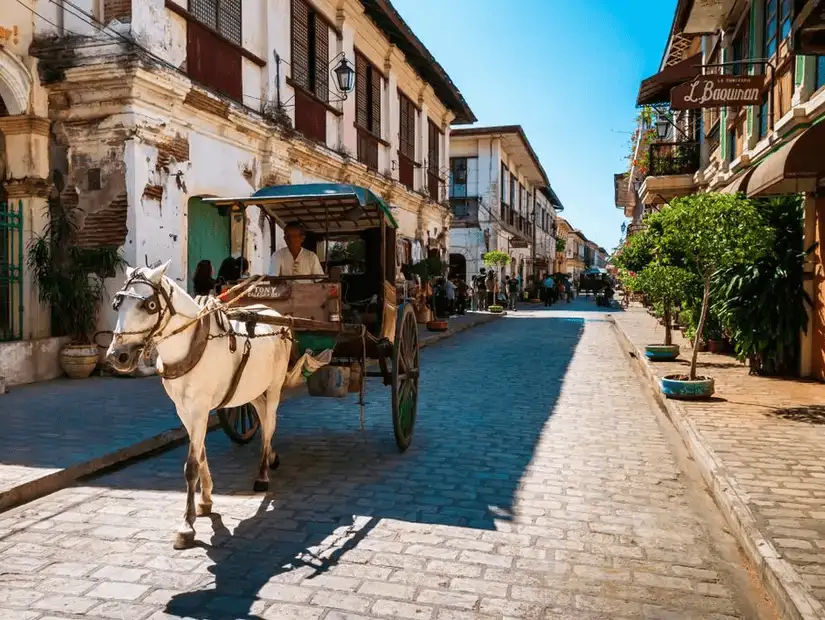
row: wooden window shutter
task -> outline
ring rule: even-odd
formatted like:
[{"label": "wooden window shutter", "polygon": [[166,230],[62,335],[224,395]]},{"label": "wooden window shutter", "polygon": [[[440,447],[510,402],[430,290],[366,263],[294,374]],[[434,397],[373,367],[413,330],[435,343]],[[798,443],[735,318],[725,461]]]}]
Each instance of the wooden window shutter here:
[{"label": "wooden window shutter", "polygon": [[364,129],[371,130],[369,126],[369,121],[368,80],[368,72],[372,69],[360,54],[355,54],[356,81],[356,123]]},{"label": "wooden window shutter", "polygon": [[309,8],[303,0],[292,0],[292,46],[291,73],[293,81],[308,90],[310,89],[309,63]]},{"label": "wooden window shutter", "polygon": [[437,173],[440,165],[439,158],[439,142],[440,132],[438,129],[437,125],[428,119],[428,166],[430,170]]},{"label": "wooden window shutter", "polygon": [[374,67],[370,67],[372,80],[371,81],[371,125],[368,129],[377,137],[381,138],[381,109],[382,79],[380,73]]},{"label": "wooden window shutter", "polygon": [[329,99],[329,27],[326,22],[313,15],[315,23],[315,95],[322,101],[326,103]]},{"label": "wooden window shutter", "polygon": [[410,99],[404,95],[400,95],[400,117],[401,121],[400,144],[401,150],[404,155],[411,159],[415,160],[415,109]]}]

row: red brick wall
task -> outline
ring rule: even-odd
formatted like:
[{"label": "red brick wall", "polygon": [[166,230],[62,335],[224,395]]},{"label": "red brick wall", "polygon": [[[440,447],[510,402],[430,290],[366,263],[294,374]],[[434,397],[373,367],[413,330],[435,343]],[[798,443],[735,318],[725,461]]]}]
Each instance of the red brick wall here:
[{"label": "red brick wall", "polygon": [[131,0],[104,0],[103,6],[104,16],[103,22],[108,23],[113,20],[116,19],[122,22],[130,22],[131,18]]}]

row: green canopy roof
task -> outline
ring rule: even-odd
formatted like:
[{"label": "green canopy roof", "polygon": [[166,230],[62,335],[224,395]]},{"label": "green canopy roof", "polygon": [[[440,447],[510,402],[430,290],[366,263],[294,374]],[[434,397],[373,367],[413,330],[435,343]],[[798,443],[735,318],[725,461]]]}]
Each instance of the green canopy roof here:
[{"label": "green canopy roof", "polygon": [[307,230],[317,233],[355,232],[380,226],[382,217],[396,230],[398,225],[386,203],[369,189],[354,185],[326,183],[310,184],[269,186],[259,190],[249,197],[205,198],[204,202],[222,206],[238,205],[244,207],[251,205],[259,206],[273,216],[281,227],[290,222],[300,222]]}]

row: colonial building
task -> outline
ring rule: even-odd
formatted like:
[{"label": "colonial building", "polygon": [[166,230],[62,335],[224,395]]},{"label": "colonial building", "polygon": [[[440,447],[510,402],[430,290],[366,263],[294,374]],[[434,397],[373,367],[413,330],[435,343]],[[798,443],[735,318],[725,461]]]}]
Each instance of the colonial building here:
[{"label": "colonial building", "polygon": [[[429,238],[447,246],[451,215],[447,203],[451,124],[474,123],[475,117],[450,78],[387,0],[275,0],[268,2],[232,0],[78,0],[63,3],[25,0],[5,3],[0,19],[0,131],[5,140],[4,191],[13,205],[23,202],[24,243],[43,227],[45,200],[56,174],[61,177],[62,199],[79,205],[83,243],[120,246],[132,266],[172,259],[169,275],[186,287],[199,260],[210,259],[215,267],[227,256],[245,253],[253,273],[267,273],[272,252],[282,241],[277,228],[256,207],[235,215],[208,205],[201,198],[212,196],[246,196],[265,185],[340,181],[368,187],[387,201],[399,223],[399,254],[421,254]],[[17,324],[18,297],[0,292],[0,331],[26,343],[50,335],[27,275],[23,273],[22,324]],[[354,67],[354,88],[349,95],[339,82]],[[20,261],[1,245],[0,265]],[[108,325],[112,317],[106,310],[100,324]]]},{"label": "colonial building", "polygon": [[555,252],[555,212],[564,210],[536,154],[520,126],[460,128],[451,132],[450,199],[453,214],[451,236],[451,264],[457,274],[475,275],[483,265],[482,255],[486,252],[497,249],[506,253],[512,258],[504,273],[512,275],[520,274],[527,284],[535,273],[545,271],[551,266]]},{"label": "colonial building", "polygon": [[[628,173],[616,175],[617,203],[632,220],[632,226],[639,226],[643,212],[661,208],[675,197],[702,191],[741,192],[751,198],[803,193],[805,197],[805,247],[821,242],[807,268],[807,284],[814,301],[811,330],[803,338],[801,373],[825,380],[825,246],[821,237],[825,213],[825,46],[822,35],[825,25],[825,13],[821,0],[761,0],[702,2],[679,0],[659,72],[641,83],[637,103],[656,113],[640,116],[648,146],[639,149]],[[703,102],[701,110],[671,111],[671,89],[701,78],[706,79],[741,78],[757,95],[745,105],[731,106],[720,100]],[[722,97],[732,89],[721,89],[714,96]]]}]

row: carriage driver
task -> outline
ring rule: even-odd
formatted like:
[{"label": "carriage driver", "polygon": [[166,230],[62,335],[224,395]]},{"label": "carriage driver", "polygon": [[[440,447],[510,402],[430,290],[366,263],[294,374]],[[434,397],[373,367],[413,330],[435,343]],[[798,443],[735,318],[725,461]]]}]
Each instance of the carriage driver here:
[{"label": "carriage driver", "polygon": [[291,222],[284,227],[284,238],[287,246],[275,252],[273,256],[272,268],[274,276],[306,276],[325,275],[317,255],[313,252],[302,247],[306,234],[302,225],[297,222]]}]

